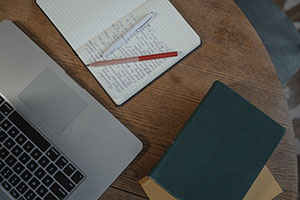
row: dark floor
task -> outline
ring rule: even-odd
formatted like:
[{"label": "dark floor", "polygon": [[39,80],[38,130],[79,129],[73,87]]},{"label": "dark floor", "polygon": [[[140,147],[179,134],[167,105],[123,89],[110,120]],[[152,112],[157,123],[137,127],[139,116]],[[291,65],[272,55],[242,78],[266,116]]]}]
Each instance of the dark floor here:
[{"label": "dark floor", "polygon": [[[289,108],[290,116],[293,124],[295,135],[296,149],[298,161],[298,180],[300,180],[300,129],[300,70],[298,70],[294,75],[284,86],[284,90],[287,100]],[[300,182],[298,185],[298,190],[300,195]]]},{"label": "dark floor", "polygon": [[[283,86],[289,108],[290,116],[293,123],[294,128],[296,145],[296,149],[298,161],[298,180],[300,181],[300,70],[298,70],[287,83]],[[300,33],[300,0],[272,0],[277,4],[285,11],[287,15],[293,22],[296,27],[299,31]],[[298,185],[298,190],[300,195],[300,183]],[[300,56],[299,54],[299,58],[300,60]]]},{"label": "dark floor", "polygon": [[273,0],[276,4],[284,10],[289,18],[293,21],[297,29],[300,31],[300,0]]},{"label": "dark floor", "polygon": [[[294,75],[284,86],[284,90],[287,100],[289,107],[290,116],[293,123],[295,134],[296,139],[298,139],[299,141],[299,146],[300,144],[300,71],[299,69]],[[299,149],[297,149],[297,153],[299,153],[300,154],[300,145],[299,147]]]}]

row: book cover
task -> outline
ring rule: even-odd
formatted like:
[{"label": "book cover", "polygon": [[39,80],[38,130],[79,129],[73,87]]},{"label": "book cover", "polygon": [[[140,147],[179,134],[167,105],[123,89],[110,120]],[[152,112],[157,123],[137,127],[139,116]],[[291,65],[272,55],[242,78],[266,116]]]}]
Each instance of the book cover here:
[{"label": "book cover", "polygon": [[243,199],[261,171],[283,136],[285,129],[234,91],[220,81],[216,81],[190,119],[174,141],[174,142],[149,175],[150,178],[170,194],[177,199]]}]

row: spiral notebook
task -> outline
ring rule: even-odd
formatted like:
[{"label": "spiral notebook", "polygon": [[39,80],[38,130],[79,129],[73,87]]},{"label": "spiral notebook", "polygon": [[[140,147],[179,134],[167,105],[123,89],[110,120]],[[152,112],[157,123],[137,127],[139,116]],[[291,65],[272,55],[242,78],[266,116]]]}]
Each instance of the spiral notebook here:
[{"label": "spiral notebook", "polygon": [[178,57],[139,62],[113,65],[102,67],[88,67],[89,70],[112,99],[117,105],[121,105],[179,61],[201,44],[200,38],[174,7],[168,0],[65,0],[37,0],[36,2],[60,32],[80,58],[85,65],[94,62],[104,60],[103,55],[104,50],[116,41],[142,18],[142,17],[151,12],[155,12],[155,17],[145,26],[140,29],[120,47],[105,59],[112,59],[175,51],[181,52]]}]

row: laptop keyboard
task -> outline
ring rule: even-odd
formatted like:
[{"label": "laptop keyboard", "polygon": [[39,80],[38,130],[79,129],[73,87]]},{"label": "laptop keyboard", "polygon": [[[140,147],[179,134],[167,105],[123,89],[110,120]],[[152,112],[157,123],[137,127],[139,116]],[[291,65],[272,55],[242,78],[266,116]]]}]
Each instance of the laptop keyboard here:
[{"label": "laptop keyboard", "polygon": [[59,200],[66,199],[82,182],[85,178],[85,175],[60,151],[43,136],[38,132],[6,101],[4,97],[0,95],[0,188],[8,192],[13,197],[18,200],[38,200],[42,199],[47,200]]}]

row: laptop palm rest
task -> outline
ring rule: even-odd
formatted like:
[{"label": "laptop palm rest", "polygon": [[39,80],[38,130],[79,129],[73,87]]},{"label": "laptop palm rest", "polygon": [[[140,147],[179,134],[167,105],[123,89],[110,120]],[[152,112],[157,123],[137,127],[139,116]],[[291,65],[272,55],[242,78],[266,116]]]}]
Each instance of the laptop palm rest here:
[{"label": "laptop palm rest", "polygon": [[3,200],[11,200],[11,199],[7,194],[6,196],[5,192],[0,189],[0,199]]},{"label": "laptop palm rest", "polygon": [[18,96],[24,104],[28,106],[44,123],[58,135],[67,127],[71,124],[76,117],[87,107],[87,103],[83,99],[77,95],[73,89],[72,89],[52,72],[50,69],[46,68],[43,72],[26,87]]}]

